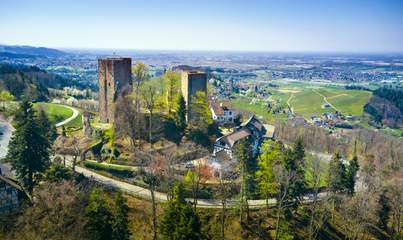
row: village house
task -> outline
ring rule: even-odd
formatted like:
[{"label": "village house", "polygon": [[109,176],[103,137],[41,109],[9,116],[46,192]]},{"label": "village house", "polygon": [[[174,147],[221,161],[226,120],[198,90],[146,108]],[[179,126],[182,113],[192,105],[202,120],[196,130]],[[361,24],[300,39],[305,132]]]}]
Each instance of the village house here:
[{"label": "village house", "polygon": [[252,154],[256,156],[259,152],[260,145],[266,137],[267,138],[274,139],[274,133],[275,129],[274,126],[268,125],[264,125],[254,116],[250,118],[233,132],[217,139],[214,145],[213,157],[215,157],[220,160],[226,159],[231,160],[233,157],[233,153],[234,147],[239,141],[243,139],[247,139],[251,143],[252,149]]},{"label": "village house", "polygon": [[11,179],[4,176],[3,176],[0,171],[0,215],[10,213],[19,208],[22,199],[25,195],[23,190],[16,182]]},{"label": "village house", "polygon": [[216,102],[212,102],[210,105],[210,112],[211,110],[213,120],[220,124],[229,123],[233,123],[238,114],[237,114],[235,110],[233,110],[228,102],[219,102],[221,103]]}]

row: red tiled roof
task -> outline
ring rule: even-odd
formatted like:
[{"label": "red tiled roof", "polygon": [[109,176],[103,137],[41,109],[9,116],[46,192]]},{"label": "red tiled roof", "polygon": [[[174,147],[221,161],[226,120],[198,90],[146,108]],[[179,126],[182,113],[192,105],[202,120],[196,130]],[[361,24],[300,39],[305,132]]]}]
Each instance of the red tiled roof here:
[{"label": "red tiled roof", "polygon": [[224,101],[222,102],[212,102],[210,105],[210,106],[213,110],[216,115],[222,115],[224,114],[224,110],[229,110],[231,109],[231,105],[228,101]]}]

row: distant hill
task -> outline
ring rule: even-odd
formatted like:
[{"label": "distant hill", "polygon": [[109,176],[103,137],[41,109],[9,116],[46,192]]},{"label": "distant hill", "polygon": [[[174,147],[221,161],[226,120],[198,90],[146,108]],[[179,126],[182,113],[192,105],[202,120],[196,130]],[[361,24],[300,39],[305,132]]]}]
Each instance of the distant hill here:
[{"label": "distant hill", "polygon": [[42,47],[22,46],[18,46],[0,45],[0,53],[5,54],[3,53],[16,54],[14,55],[18,57],[18,55],[25,55],[25,57],[28,55],[35,56],[39,56],[54,57],[66,55],[68,53],[55,49]]},{"label": "distant hill", "polygon": [[0,63],[0,89],[9,90],[18,100],[23,96],[29,97],[28,98],[33,101],[37,101],[46,100],[49,95],[47,88],[62,88],[62,87],[74,85],[67,80],[55,74],[49,73],[37,67],[22,65],[15,65],[3,63]]},{"label": "distant hill", "polygon": [[371,115],[375,123],[381,123],[389,127],[396,128],[403,128],[403,89],[401,88],[382,87],[374,91],[369,103],[364,106],[364,110]]}]

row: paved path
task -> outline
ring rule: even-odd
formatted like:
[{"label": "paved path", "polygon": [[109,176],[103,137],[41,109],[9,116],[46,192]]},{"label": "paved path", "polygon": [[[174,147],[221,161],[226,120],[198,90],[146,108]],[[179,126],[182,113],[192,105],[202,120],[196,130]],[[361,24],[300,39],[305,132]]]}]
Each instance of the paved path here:
[{"label": "paved path", "polygon": [[64,107],[71,109],[73,112],[73,114],[68,118],[60,122],[55,124],[56,127],[59,127],[68,123],[75,119],[79,114],[79,111],[75,108],[65,105],[61,105]]},{"label": "paved path", "polygon": [[[82,174],[86,177],[102,184],[116,188],[133,195],[143,198],[147,199],[151,199],[151,194],[150,190],[145,188],[114,179],[104,176],[77,165],[75,171]],[[198,199],[198,207],[207,208],[221,208],[221,204],[220,200],[214,199]],[[249,200],[250,207],[254,208],[265,207],[265,200]],[[155,192],[155,197],[158,202],[167,202],[167,194],[159,192]],[[229,207],[233,207],[237,204],[236,200],[228,200],[227,205]],[[275,204],[275,199],[270,199],[269,203],[273,205]],[[192,201],[192,198],[187,200]]]},{"label": "paved path", "polygon": [[[110,178],[97,173],[85,168],[76,165],[75,171],[82,174],[86,177],[104,185],[112,187],[128,193],[135,196],[150,200],[151,198],[151,193],[149,189],[138,186],[125,182]],[[197,207],[202,208],[221,208],[222,206],[220,199],[197,199]],[[266,207],[266,199],[259,199],[257,200],[248,200],[249,206],[251,208],[262,208]],[[167,202],[167,194],[155,191],[155,197],[156,201],[161,202]],[[229,208],[237,207],[238,203],[236,199],[228,199],[226,206]],[[268,200],[270,208],[276,205],[276,199],[272,198]],[[66,156],[66,163],[71,166],[71,156]],[[312,200],[308,196],[304,197],[304,201],[308,202]],[[186,199],[191,203],[194,199]],[[327,193],[321,193],[320,196],[322,197]]]}]

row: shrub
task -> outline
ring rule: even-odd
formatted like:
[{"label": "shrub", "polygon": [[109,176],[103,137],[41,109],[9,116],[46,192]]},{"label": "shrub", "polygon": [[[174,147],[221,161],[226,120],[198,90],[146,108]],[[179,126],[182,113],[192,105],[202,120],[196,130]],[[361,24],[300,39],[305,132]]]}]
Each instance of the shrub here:
[{"label": "shrub", "polygon": [[91,162],[88,161],[84,162],[84,166],[91,169],[102,171],[104,171],[118,177],[125,178],[130,178],[134,176],[133,172],[131,169],[121,166],[108,165],[95,162]]}]

